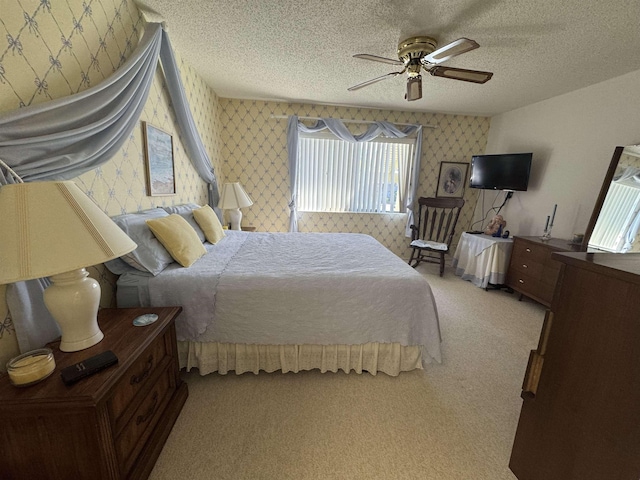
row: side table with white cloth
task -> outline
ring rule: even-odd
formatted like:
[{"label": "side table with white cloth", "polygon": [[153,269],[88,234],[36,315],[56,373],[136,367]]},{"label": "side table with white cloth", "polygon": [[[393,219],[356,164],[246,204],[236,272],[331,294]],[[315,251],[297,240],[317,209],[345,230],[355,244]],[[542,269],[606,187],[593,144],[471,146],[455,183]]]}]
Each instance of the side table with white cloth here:
[{"label": "side table with white cloth", "polygon": [[456,275],[470,281],[476,286],[482,288],[487,288],[489,284],[496,285],[503,285],[505,281],[513,245],[513,238],[494,237],[483,234],[472,234],[463,232],[456,249],[452,262]]}]

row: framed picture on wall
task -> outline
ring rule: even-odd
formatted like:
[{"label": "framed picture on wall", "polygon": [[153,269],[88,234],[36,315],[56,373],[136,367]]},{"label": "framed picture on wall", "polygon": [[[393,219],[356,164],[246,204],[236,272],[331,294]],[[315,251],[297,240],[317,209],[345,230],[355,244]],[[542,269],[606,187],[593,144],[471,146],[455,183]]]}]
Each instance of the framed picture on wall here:
[{"label": "framed picture on wall", "polygon": [[436,194],[437,197],[450,197],[461,198],[464,194],[469,163],[453,162],[441,162],[438,182]]},{"label": "framed picture on wall", "polygon": [[155,196],[176,195],[174,159],[173,150],[173,140],[171,135],[164,131],[144,121],[142,122],[143,130],[145,159],[147,180],[147,196]]}]

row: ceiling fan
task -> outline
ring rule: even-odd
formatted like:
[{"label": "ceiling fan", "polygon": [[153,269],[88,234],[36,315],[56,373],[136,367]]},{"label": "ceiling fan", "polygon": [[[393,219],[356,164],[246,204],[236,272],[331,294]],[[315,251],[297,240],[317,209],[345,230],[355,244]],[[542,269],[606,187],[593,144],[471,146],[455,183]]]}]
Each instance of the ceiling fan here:
[{"label": "ceiling fan", "polygon": [[491,79],[493,73],[488,72],[441,66],[438,65],[456,56],[478,48],[479,44],[473,40],[466,38],[460,38],[438,49],[436,39],[426,36],[415,36],[402,41],[398,45],[398,60],[367,54],[356,54],[354,57],[403,67],[401,71],[389,73],[348,88],[350,92],[389,78],[393,78],[406,72],[408,76],[407,83],[406,100],[413,101],[422,98],[422,82],[421,71],[423,70],[434,76],[482,84]]}]

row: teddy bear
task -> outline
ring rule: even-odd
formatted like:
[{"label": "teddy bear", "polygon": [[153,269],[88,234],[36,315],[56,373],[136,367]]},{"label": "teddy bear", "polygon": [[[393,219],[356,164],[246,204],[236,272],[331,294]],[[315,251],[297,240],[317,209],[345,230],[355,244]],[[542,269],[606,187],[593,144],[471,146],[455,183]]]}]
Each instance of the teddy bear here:
[{"label": "teddy bear", "polygon": [[493,217],[493,218],[487,226],[484,232],[487,235],[497,236],[501,236],[503,231],[505,228],[507,223],[506,222],[501,215],[497,215]]}]

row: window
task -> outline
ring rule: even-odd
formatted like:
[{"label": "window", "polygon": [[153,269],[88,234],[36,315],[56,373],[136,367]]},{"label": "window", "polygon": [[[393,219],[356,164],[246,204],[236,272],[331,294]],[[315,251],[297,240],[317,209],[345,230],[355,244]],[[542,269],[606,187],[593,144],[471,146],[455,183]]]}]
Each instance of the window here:
[{"label": "window", "polygon": [[394,139],[381,137],[365,142],[353,143],[339,139],[331,134],[330,133],[300,134],[298,148],[298,164],[295,188],[298,210],[303,211],[330,212],[405,213],[406,198],[409,190],[415,147],[415,138]]}]

